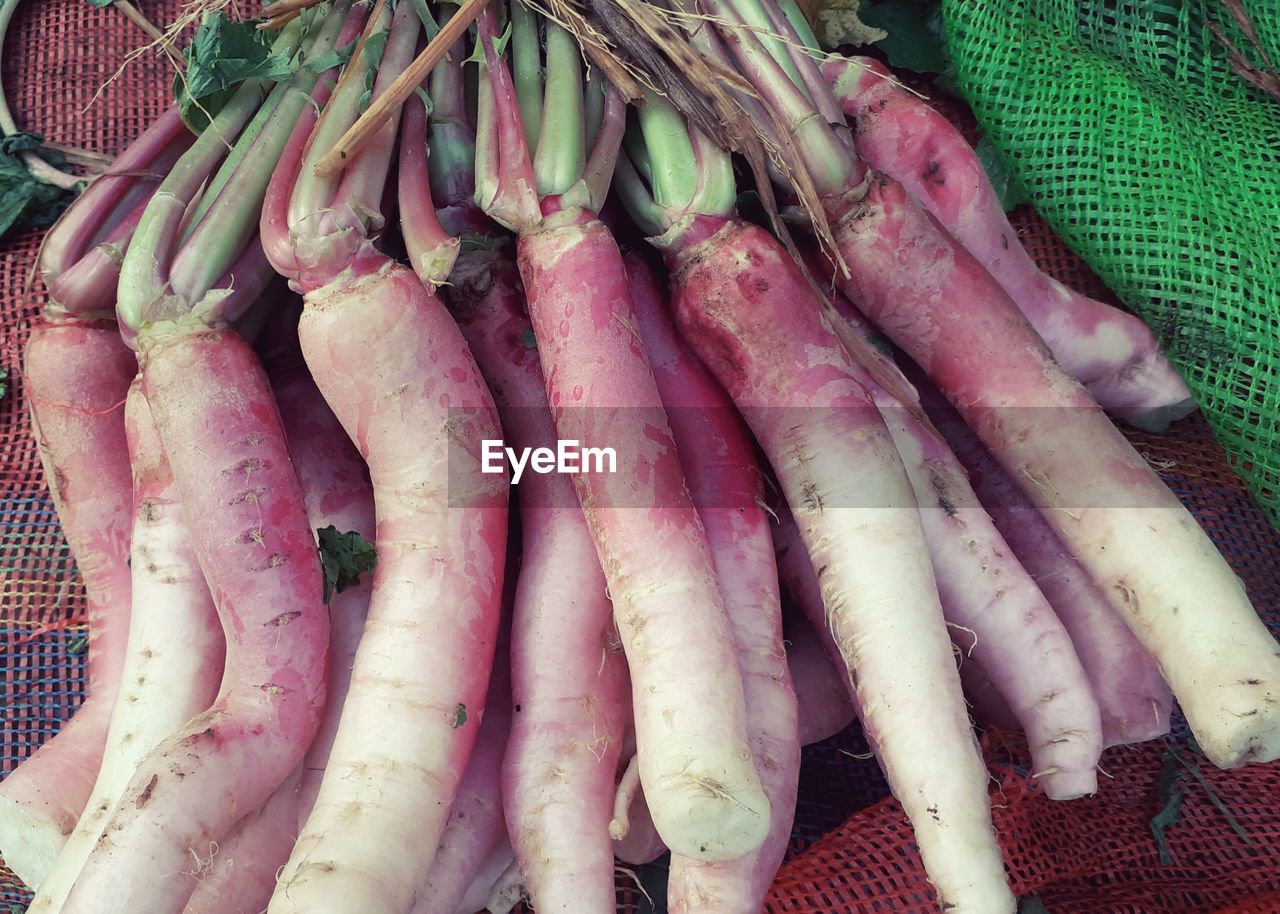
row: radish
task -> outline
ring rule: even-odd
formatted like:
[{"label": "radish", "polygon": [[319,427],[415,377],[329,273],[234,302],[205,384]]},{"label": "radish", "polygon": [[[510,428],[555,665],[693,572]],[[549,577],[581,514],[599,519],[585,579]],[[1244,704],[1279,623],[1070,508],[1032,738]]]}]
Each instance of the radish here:
[{"label": "radish", "polygon": [[[1280,649],[1251,606],[1237,578],[1194,519],[1101,412],[1087,392],[1060,369],[1030,324],[982,265],[941,228],[897,181],[865,169],[838,134],[813,115],[826,108],[805,96],[812,86],[794,84],[751,31],[737,28],[733,45],[737,61],[785,117],[812,129],[800,150],[811,170],[826,175],[821,188],[824,212],[847,272],[839,271],[839,288],[887,335],[920,365],[1034,503],[1159,664],[1209,760],[1226,769],[1280,757]],[[791,64],[812,67],[813,63],[798,41],[785,52]],[[728,4],[772,4],[772,0],[722,0]]]},{"label": "radish", "polygon": [[125,418],[133,480],[134,521],[131,550],[132,599],[128,643],[102,765],[85,811],[28,909],[37,912],[58,912],[140,762],[153,749],[213,702],[223,675],[225,641],[207,584],[192,551],[191,537],[169,463],[161,445],[138,379],[129,388]]},{"label": "radish", "polygon": [[[518,260],[557,435],[585,447],[613,448],[623,459],[615,474],[579,474],[573,478],[608,584],[632,680],[641,779],[657,829],[672,850],[707,861],[735,859],[759,847],[769,832],[770,811],[747,745],[741,678],[706,536],[686,489],[683,471],[654,379],[634,329],[635,318],[617,245],[595,214],[607,190],[623,127],[623,107],[616,93],[591,84],[584,93],[580,52],[566,31],[547,23],[545,94],[538,66],[521,70],[522,96],[543,95],[540,120],[530,119],[527,132],[515,99],[519,89],[494,48],[492,13],[479,19],[483,58],[478,124],[477,199],[490,216],[519,231]],[[601,112],[589,155],[582,112],[589,102]],[[513,29],[533,29],[531,47],[537,47],[537,23],[516,18]],[[524,136],[538,137],[532,157]]]},{"label": "radish", "polygon": [[490,897],[498,891],[500,881],[504,879],[513,867],[517,869],[513,851],[509,842],[503,837],[482,862],[471,884],[467,889],[462,900],[455,909],[454,914],[474,914],[487,908]]},{"label": "radish", "polygon": [[[380,207],[395,125],[356,158],[337,181],[314,175],[314,161],[357,116],[368,56],[357,52],[313,132],[313,113],[300,124],[275,175],[262,217],[263,238],[273,262],[305,296],[299,331],[304,355],[317,385],[369,466],[374,491],[378,561],[367,621],[354,662],[351,683],[319,793],[269,907],[270,913],[407,910],[432,860],[483,714],[500,606],[507,523],[505,478],[480,475],[479,442],[501,437],[492,400],[458,329],[437,297],[408,270],[378,252],[367,236],[380,225]],[[411,58],[418,37],[412,4],[399,4],[394,13],[380,5],[370,15],[370,32],[390,30],[373,92],[375,98]]]},{"label": "radish", "polygon": [[918,372],[912,376],[928,414],[966,468],[977,494],[1016,556],[1034,578],[1066,628],[1090,681],[1101,712],[1104,746],[1121,745],[1155,739],[1169,732],[1172,696],[1156,664],[1042,516],[928,380]]},{"label": "radish", "polygon": [[994,727],[1011,731],[1020,731],[1022,726],[1015,714],[981,666],[973,657],[965,655],[962,648],[959,666],[959,673],[966,697],[971,707],[974,718],[980,727]]},{"label": "radish", "polygon": [[1083,384],[1101,407],[1141,428],[1158,431],[1196,408],[1185,382],[1163,356],[1152,332],[1135,316],[1075,292],[1040,271],[1018,239],[977,156],[954,125],[913,92],[900,85],[883,65],[871,58],[829,59],[822,68],[845,114],[854,120],[855,151],[869,166],[899,181],[994,278],[1035,328],[1065,372]]},{"label": "radish", "polygon": [[1100,711],[1068,633],[1027,571],[1021,566],[970,487],[963,467],[934,430],[925,427],[903,407],[886,398],[882,389],[872,389],[921,505],[922,522],[952,640],[960,647],[962,656],[976,659],[1015,714],[1028,738],[1032,759],[1032,772],[1051,799],[1070,799],[1097,792],[1096,766],[1103,746]]},{"label": "radish", "polygon": [[[516,592],[512,639],[513,700],[517,706],[502,774],[504,803],[512,843],[534,903],[541,911],[612,911],[615,905],[612,855],[607,827],[623,726],[625,673],[616,649],[611,607],[593,541],[567,475],[531,475],[520,486],[523,561]],[[451,305],[502,411],[506,440],[520,448],[554,446],[555,438],[536,349],[527,345],[532,334],[513,263],[501,256],[463,255],[450,288]]]},{"label": "radish", "polygon": [[[841,250],[854,270],[844,286],[857,305],[920,364],[1046,518],[1160,666],[1208,758],[1222,768],[1280,758],[1280,649],[1252,608],[1238,579],[1191,516],[1078,385],[1064,375],[1009,299],[971,257],[938,229],[900,186],[876,178],[868,194],[837,229]],[[910,268],[902,252],[912,250],[911,264],[929,263],[927,275]]]},{"label": "radish", "polygon": [[[37,323],[27,344],[24,377],[32,410],[32,422],[47,482],[86,589],[90,644],[88,660],[91,695],[59,733],[16,769],[0,784],[0,850],[9,869],[33,888],[42,883],[90,797],[103,752],[111,711],[121,676],[128,630],[130,478],[124,422],[124,399],[137,366],[112,320],[72,320],[64,323]],[[74,366],[90,366],[86,371],[67,370]]]},{"label": "radish", "polygon": [[[145,910],[157,914],[180,913],[195,886],[201,863],[243,816],[260,807],[301,761],[323,710],[327,621],[321,610],[322,579],[314,541],[267,377],[247,344],[228,327],[269,279],[253,229],[242,216],[259,208],[265,183],[253,172],[274,159],[319,76],[303,68],[273,89],[253,82],[242,85],[165,179],[143,216],[122,267],[118,312],[138,342],[141,381],[188,516],[202,520],[191,528],[194,549],[217,605],[227,639],[226,671],[217,701],[144,758],[66,900],[64,914]],[[341,2],[308,37],[308,53],[321,54],[336,44],[346,15]],[[176,236],[193,202],[201,218],[181,237]],[[221,174],[209,175],[242,130]],[[195,196],[207,184],[215,199],[196,204]],[[297,41],[302,21],[277,42]],[[199,259],[186,255],[192,244],[200,247]]]},{"label": "radish", "polygon": [[481,874],[489,857],[496,851],[506,849],[505,859],[511,859],[503,810],[501,771],[512,723],[512,700],[506,638],[500,638],[479,733],[466,771],[459,785],[448,820],[426,876],[416,895],[408,914],[454,914],[462,904],[472,884]]},{"label": "radish", "polygon": [[[517,580],[511,644],[512,699],[517,707],[502,769],[502,796],[511,843],[534,904],[542,911],[614,911],[613,855],[607,830],[614,777],[624,728],[626,671],[617,650],[610,603],[593,541],[568,476],[531,474],[517,487],[521,505],[522,565]],[[459,258],[447,291],[451,309],[480,366],[501,413],[506,441],[518,448],[555,447],[555,431],[514,258],[472,201],[474,136],[464,106],[462,54],[456,51],[452,60],[432,74],[431,177],[443,221],[479,244]],[[426,162],[415,154],[424,148],[425,111],[412,101],[406,115],[405,143],[401,165],[402,212],[412,212],[426,182]],[[407,221],[403,227],[410,250],[430,248]],[[532,13],[513,7],[513,15],[527,17]]]},{"label": "radish", "polygon": [[773,466],[817,572],[829,626],[851,674],[864,725],[894,791],[911,819],[928,871],[943,903],[962,911],[1012,911],[1014,906],[991,825],[986,778],[966,713],[914,495],[887,429],[800,268],[770,235],[731,216],[736,191],[726,155],[687,131],[674,109],[652,96],[639,113],[646,148],[639,162],[649,181],[636,171],[623,172],[625,200],[665,254],[672,274],[673,306],[682,335],[732,397]]},{"label": "radish", "polygon": [[105,175],[83,192],[44,238],[38,265],[51,295],[27,342],[25,372],[35,437],[59,518],[86,587],[90,645],[88,663],[91,695],[59,733],[5,778],[0,790],[0,852],[9,868],[28,886],[40,886],[89,800],[100,763],[127,642],[130,590],[128,562],[131,484],[124,424],[124,400],[137,366],[113,319],[120,256],[157,181],[140,173],[163,173],[192,139],[173,110],[160,118],[115,160],[115,175]]},{"label": "radish", "polygon": [[[921,518],[952,639],[960,650],[961,661],[975,659],[1017,717],[1030,743],[1034,776],[1052,799],[1070,799],[1097,791],[1096,765],[1104,744],[1099,706],[1068,632],[975,495],[963,465],[921,411],[914,389],[889,358],[880,356],[881,372],[898,379],[897,387],[913,398],[905,404],[887,391],[866,371],[861,371],[860,382],[870,392],[892,436],[921,508]],[[872,329],[842,296],[837,296],[832,303],[851,333],[867,339],[866,351],[875,352]]]},{"label": "radish", "polygon": [[[795,307],[812,295],[798,269],[761,229],[730,223],[706,239],[671,253],[676,314],[684,334],[729,391],[771,459],[817,571],[830,626],[852,674],[863,721],[895,793],[911,818],[927,869],[943,903],[962,911],[1013,910],[990,822],[984,775],[963,705],[947,633],[912,492],[888,434],[816,305]],[[945,781],[932,775],[940,765],[951,774]]]},{"label": "radish", "polygon": [[667,295],[651,266],[634,254],[625,259],[638,328],[666,409],[692,497],[707,534],[743,680],[749,743],[770,806],[772,826],[763,846],[737,860],[714,863],[699,862],[677,853],[672,857],[668,896],[670,910],[758,911],[786,850],[794,814],[799,775],[800,751],[796,701],[783,645],[778,576],[764,503],[763,476],[755,458],[754,443],[727,394],[679,338],[668,310]]},{"label": "radish", "polygon": [[231,834],[212,848],[208,857],[202,861],[197,884],[182,914],[261,914],[275,888],[279,871],[287,859],[296,838],[300,801],[299,785],[304,770],[300,768],[286,778],[260,809],[240,820]]},{"label": "radish", "polygon": [[[371,543],[375,529],[373,498],[365,464],[307,372],[295,339],[285,352],[276,351],[269,358],[267,368],[281,413],[290,453],[296,467],[310,524],[317,531],[328,527],[342,533],[355,532]],[[298,825],[305,820],[318,793],[349,686],[352,668],[369,606],[371,584],[368,575],[330,595],[328,610],[330,626],[326,709],[303,765],[298,792]]]},{"label": "radish", "polygon": [[797,699],[799,737],[801,745],[809,745],[823,741],[845,730],[853,721],[855,713],[850,700],[846,676],[832,661],[821,638],[807,619],[784,613],[784,629],[788,664]]}]

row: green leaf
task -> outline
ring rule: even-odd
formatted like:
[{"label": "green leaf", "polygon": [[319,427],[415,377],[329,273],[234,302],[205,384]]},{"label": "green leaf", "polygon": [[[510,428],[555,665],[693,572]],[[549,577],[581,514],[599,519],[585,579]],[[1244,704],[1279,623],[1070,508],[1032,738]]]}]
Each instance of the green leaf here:
[{"label": "green leaf", "polygon": [[1197,764],[1189,760],[1171,746],[1169,751],[1173,753],[1175,759],[1197,783],[1204,791],[1211,804],[1226,820],[1232,831],[1248,845],[1252,843],[1248,834],[1213,787],[1204,776]]},{"label": "green leaf", "polygon": [[7,394],[7,382],[8,374],[6,370],[0,368],[0,400]]},{"label": "green leaf", "polygon": [[72,640],[68,645],[66,649],[67,654],[73,656],[78,656],[84,654],[88,649],[88,637],[81,635]]},{"label": "green leaf", "polygon": [[920,73],[945,73],[950,65],[942,34],[939,7],[932,3],[921,3],[916,0],[889,0],[863,10],[862,17],[864,23],[884,31],[887,35],[873,43],[885,53],[891,65]]},{"label": "green leaf", "polygon": [[1021,897],[1016,914],[1049,914],[1043,903],[1036,895]]},{"label": "green leaf", "polygon": [[1178,822],[1182,799],[1185,789],[1185,773],[1178,764],[1173,749],[1168,745],[1162,756],[1163,767],[1157,783],[1156,796],[1160,808],[1149,824],[1156,843],[1159,861],[1163,865],[1169,865],[1171,861],[1164,832]]},{"label": "green leaf", "polygon": [[460,244],[459,253],[464,254],[468,253],[499,250],[507,243],[505,239],[486,232],[464,232],[459,236]]},{"label": "green leaf", "polygon": [[[1211,804],[1224,818],[1233,831],[1248,845],[1252,845],[1249,835],[1213,787],[1204,776],[1197,763],[1183,753],[1177,744],[1166,738],[1164,752],[1162,756],[1162,770],[1157,785],[1157,800],[1161,805],[1160,811],[1152,818],[1150,825],[1155,838],[1161,864],[1168,865],[1171,861],[1165,841],[1165,831],[1178,821],[1183,797],[1190,782],[1194,781],[1205,793]],[[1195,754],[1199,754],[1199,746],[1189,738],[1187,748]]]},{"label": "green leaf", "polygon": [[365,43],[362,55],[363,63],[366,68],[364,80],[364,91],[359,99],[358,106],[361,112],[366,110],[372,98],[372,93],[376,83],[379,68],[384,57],[389,31],[385,30],[370,35]]},{"label": "green leaf", "polygon": [[250,79],[279,80],[292,73],[293,63],[291,55],[272,52],[272,35],[257,29],[255,20],[233,21],[224,12],[206,14],[187,51],[185,73],[175,77],[173,91],[184,121],[195,133],[203,130],[226,102],[240,83]]},{"label": "green leaf", "polygon": [[1002,208],[1007,212],[1029,201],[1020,183],[993,142],[983,136],[975,148],[975,152],[987,175],[996,193]]},{"label": "green leaf", "polygon": [[459,703],[456,707],[452,724],[453,729],[458,729],[465,725],[468,716],[465,704]]},{"label": "green leaf", "polygon": [[328,605],[333,595],[359,583],[361,573],[371,572],[377,565],[376,548],[355,531],[341,533],[332,525],[317,530],[319,548],[324,576],[324,602]]},{"label": "green leaf", "polygon": [[[42,182],[32,176],[26,165],[15,153],[39,146],[38,137],[32,145],[33,134],[20,134],[0,142],[0,236],[7,234],[10,230],[22,228],[43,228],[52,224],[76,195],[53,185]],[[61,156],[46,152],[41,155],[49,163],[56,166],[62,165],[64,161]]]},{"label": "green leaf", "polygon": [[531,328],[526,328],[522,333],[522,345],[529,350],[537,349],[537,341],[534,332]]},{"label": "green leaf", "polygon": [[113,5],[114,0],[86,0],[92,6],[100,8],[104,8]]},{"label": "green leaf", "polygon": [[303,65],[305,70],[316,73],[323,73],[331,69],[345,67],[353,55],[358,39],[354,39],[349,44],[342,48],[334,48],[313,58],[306,59]]},{"label": "green leaf", "polygon": [[41,134],[19,132],[0,138],[0,154],[13,156],[22,151],[37,150],[43,146],[44,138]]}]

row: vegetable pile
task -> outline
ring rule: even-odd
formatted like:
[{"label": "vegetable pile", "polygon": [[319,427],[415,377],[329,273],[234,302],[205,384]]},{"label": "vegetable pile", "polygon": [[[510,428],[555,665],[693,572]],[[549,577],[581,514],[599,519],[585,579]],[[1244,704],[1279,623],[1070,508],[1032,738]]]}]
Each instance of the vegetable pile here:
[{"label": "vegetable pile", "polygon": [[[1025,731],[1039,788],[1062,802],[1095,793],[1102,749],[1166,735],[1176,698],[1208,760],[1226,769],[1280,758],[1280,651],[1211,541],[1107,416],[1157,431],[1191,411],[1190,394],[1139,320],[1046,278],[1023,250],[975,153],[952,126],[874,60],[825,55],[793,0],[512,1],[278,0],[250,23],[209,14],[194,37],[174,105],[71,205],[47,236],[40,261],[50,300],[29,341],[25,371],[44,468],[90,598],[90,698],[68,725],[0,785],[0,856],[36,893],[32,913],[475,914],[481,910],[614,911],[614,871],[670,856],[667,905],[672,912],[758,912],[788,845],[802,748],[858,720],[908,817],[942,910],[970,914],[1014,912],[971,718]],[[572,472],[539,461],[569,444],[584,457]],[[523,475],[489,465],[497,441]],[[759,223],[737,211],[749,192],[763,205]]]}]

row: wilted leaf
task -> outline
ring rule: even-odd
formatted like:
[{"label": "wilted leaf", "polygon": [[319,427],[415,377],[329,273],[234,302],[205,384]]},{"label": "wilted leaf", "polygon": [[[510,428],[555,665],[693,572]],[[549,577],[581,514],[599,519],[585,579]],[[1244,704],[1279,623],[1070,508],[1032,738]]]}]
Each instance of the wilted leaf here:
[{"label": "wilted leaf", "polygon": [[319,548],[324,576],[324,603],[329,603],[333,595],[359,583],[360,575],[373,570],[377,564],[376,548],[355,531],[342,533],[331,525],[317,531]]},{"label": "wilted leaf", "polygon": [[809,15],[815,34],[824,48],[833,49],[845,44],[854,45],[872,44],[886,38],[887,32],[870,24],[864,17],[862,0],[818,0],[812,7]]},{"label": "wilted leaf", "polygon": [[[52,224],[75,196],[71,191],[37,180],[16,153],[38,147],[42,139],[33,134],[17,134],[0,141],[0,237],[16,228],[43,228]],[[54,166],[65,164],[62,157],[45,151],[41,157]]]}]

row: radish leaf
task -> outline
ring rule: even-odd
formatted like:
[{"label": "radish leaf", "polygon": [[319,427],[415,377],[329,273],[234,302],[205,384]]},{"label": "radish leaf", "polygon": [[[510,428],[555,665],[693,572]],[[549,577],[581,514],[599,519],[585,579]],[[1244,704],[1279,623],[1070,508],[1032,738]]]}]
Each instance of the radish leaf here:
[{"label": "radish leaf", "polygon": [[1178,764],[1172,746],[1168,746],[1162,756],[1163,765],[1160,777],[1157,783],[1157,801],[1162,805],[1159,811],[1149,822],[1157,846],[1159,862],[1163,865],[1170,865],[1171,859],[1166,843],[1165,832],[1179,820],[1182,797],[1185,791],[1186,774]]},{"label": "radish leaf", "polygon": [[226,102],[239,84],[250,79],[278,80],[289,75],[293,68],[291,55],[273,52],[271,34],[258,30],[256,20],[233,21],[224,12],[206,14],[187,51],[185,73],[175,77],[173,89],[184,122],[195,132],[203,130]]},{"label": "radish leaf", "polygon": [[[18,153],[39,148],[44,140],[36,134],[20,133],[0,138],[0,237],[15,228],[43,228],[52,224],[74,196],[56,186],[42,182],[32,175]],[[52,165],[59,166],[64,163],[63,157],[48,151],[42,151],[40,156]]]},{"label": "radish leaf", "polygon": [[333,595],[359,583],[361,573],[372,571],[377,565],[376,549],[358,533],[353,531],[342,533],[331,525],[317,530],[319,548],[324,576],[324,602],[328,605]]}]

